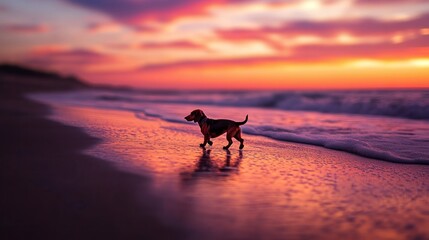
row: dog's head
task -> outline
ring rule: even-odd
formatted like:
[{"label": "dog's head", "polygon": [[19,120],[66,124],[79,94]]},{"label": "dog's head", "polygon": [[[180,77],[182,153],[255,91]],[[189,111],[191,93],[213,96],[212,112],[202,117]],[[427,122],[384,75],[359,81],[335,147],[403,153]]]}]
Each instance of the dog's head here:
[{"label": "dog's head", "polygon": [[192,121],[196,122],[200,121],[203,117],[207,117],[206,116],[202,110],[198,109],[197,109],[195,110],[194,110],[187,116],[184,118],[188,121]]}]

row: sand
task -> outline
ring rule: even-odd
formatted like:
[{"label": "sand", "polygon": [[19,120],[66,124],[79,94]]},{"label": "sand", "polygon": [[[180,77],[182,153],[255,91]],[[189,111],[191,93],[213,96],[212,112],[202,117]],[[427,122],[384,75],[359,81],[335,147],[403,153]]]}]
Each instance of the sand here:
[{"label": "sand", "polygon": [[162,223],[154,213],[157,206],[157,200],[152,198],[147,193],[146,198],[136,197],[137,193],[146,193],[150,183],[148,178],[118,170],[106,161],[80,153],[84,150],[101,141],[86,134],[80,129],[68,126],[45,119],[50,110],[47,106],[27,100],[23,95],[30,92],[75,89],[69,86],[42,86],[31,79],[1,74],[0,79],[0,93],[1,97],[0,108],[1,143],[0,160],[1,181],[0,204],[0,239],[168,239],[185,238],[185,233],[176,227]]},{"label": "sand", "polygon": [[82,128],[91,135],[104,140],[86,151],[87,154],[107,160],[123,171],[134,173],[151,178],[150,193],[159,198],[157,214],[165,223],[179,226],[189,233],[188,237],[196,239],[387,239],[424,239],[429,237],[429,165],[417,165],[397,164],[356,156],[348,153],[301,144],[276,141],[264,137],[244,135],[246,145],[244,151],[239,151],[237,142],[233,144],[229,152],[222,149],[226,141],[223,137],[214,139],[214,145],[205,149],[197,147],[202,140],[198,126],[167,122],[154,118],[139,118],[128,112],[62,106],[56,104],[51,119]]},{"label": "sand", "polygon": [[[74,89],[70,86],[41,85],[25,79],[6,79],[0,75],[1,108],[1,198],[0,203],[1,239],[429,239],[429,166],[397,164],[360,157],[350,154],[318,147],[272,140],[263,137],[244,135],[246,148],[239,152],[237,143],[233,144],[230,151],[221,150],[226,140],[222,138],[215,139],[212,147],[202,149],[198,147],[202,139],[197,126],[171,123],[148,117],[139,118],[128,112],[73,107],[52,104],[48,106],[30,101],[22,96],[35,91]],[[182,109],[186,115],[190,109]]]}]

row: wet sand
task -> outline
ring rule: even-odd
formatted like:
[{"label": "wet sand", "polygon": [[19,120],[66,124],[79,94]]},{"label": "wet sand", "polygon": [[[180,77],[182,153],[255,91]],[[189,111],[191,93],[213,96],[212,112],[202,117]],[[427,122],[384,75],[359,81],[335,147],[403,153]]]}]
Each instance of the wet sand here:
[{"label": "wet sand", "polygon": [[[342,152],[301,144],[282,142],[256,136],[243,135],[246,147],[240,152],[237,143],[233,144],[230,151],[222,150],[225,140],[222,136],[214,140],[214,145],[205,149],[197,147],[202,139],[198,126],[172,123],[149,117],[139,118],[128,112],[62,106],[56,104],[51,119],[82,128],[89,134],[104,140],[84,152],[107,161],[122,171],[140,175],[151,179],[148,190],[160,207],[152,212],[167,225],[179,226],[190,234],[186,238],[205,239],[429,239],[429,166],[398,164],[365,158]],[[139,198],[143,199],[146,193],[141,190]]]},{"label": "wet sand", "polygon": [[0,93],[1,97],[0,108],[1,143],[0,160],[1,191],[0,206],[0,239],[11,239],[178,239],[185,238],[185,232],[173,225],[168,225],[160,221],[155,213],[158,207],[157,200],[149,192],[150,179],[143,176],[120,171],[104,160],[81,153],[84,149],[90,148],[101,141],[86,134],[80,129],[52,121],[45,118],[51,111],[47,106],[30,101],[23,96],[29,92],[40,91],[56,91],[76,88],[75,84],[63,83],[61,79],[47,79],[43,76],[38,79],[2,73],[0,77]]}]

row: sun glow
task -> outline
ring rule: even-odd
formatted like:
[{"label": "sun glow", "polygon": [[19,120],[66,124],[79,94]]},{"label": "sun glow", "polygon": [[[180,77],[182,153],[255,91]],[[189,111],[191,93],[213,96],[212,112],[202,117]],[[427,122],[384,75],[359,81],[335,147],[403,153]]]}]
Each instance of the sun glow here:
[{"label": "sun glow", "polygon": [[[21,0],[3,3],[1,18],[0,59],[80,76],[91,82],[144,87],[183,87],[202,88],[243,87],[255,89],[262,88],[305,88],[406,87],[429,87],[428,57],[429,53],[428,37],[429,7],[419,1],[402,2],[394,0],[391,4],[384,1],[370,3],[366,1],[297,0],[285,2],[273,1],[177,1],[172,4],[148,5],[148,1],[121,1],[120,5],[128,9],[127,14],[114,4],[106,4],[102,1],[79,1],[75,4],[67,4],[70,0],[56,2],[55,7],[44,2],[18,4]],[[19,25],[15,20],[20,17]]]}]

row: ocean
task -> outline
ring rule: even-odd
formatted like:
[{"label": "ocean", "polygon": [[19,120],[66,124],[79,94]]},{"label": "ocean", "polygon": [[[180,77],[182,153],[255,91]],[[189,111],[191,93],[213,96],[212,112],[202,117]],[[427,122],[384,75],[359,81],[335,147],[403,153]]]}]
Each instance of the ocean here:
[{"label": "ocean", "polygon": [[137,119],[157,118],[170,122],[186,124],[196,124],[188,122],[183,118],[195,109],[202,109],[209,118],[225,118],[243,122],[245,115],[249,114],[249,121],[242,127],[244,134],[258,135],[281,141],[286,141],[310,144],[343,151],[366,157],[398,163],[410,163],[429,164],[429,90],[368,90],[312,91],[202,91],[131,90],[110,88],[112,89],[96,89],[57,93],[34,94],[31,98],[44,102],[132,112]]}]

